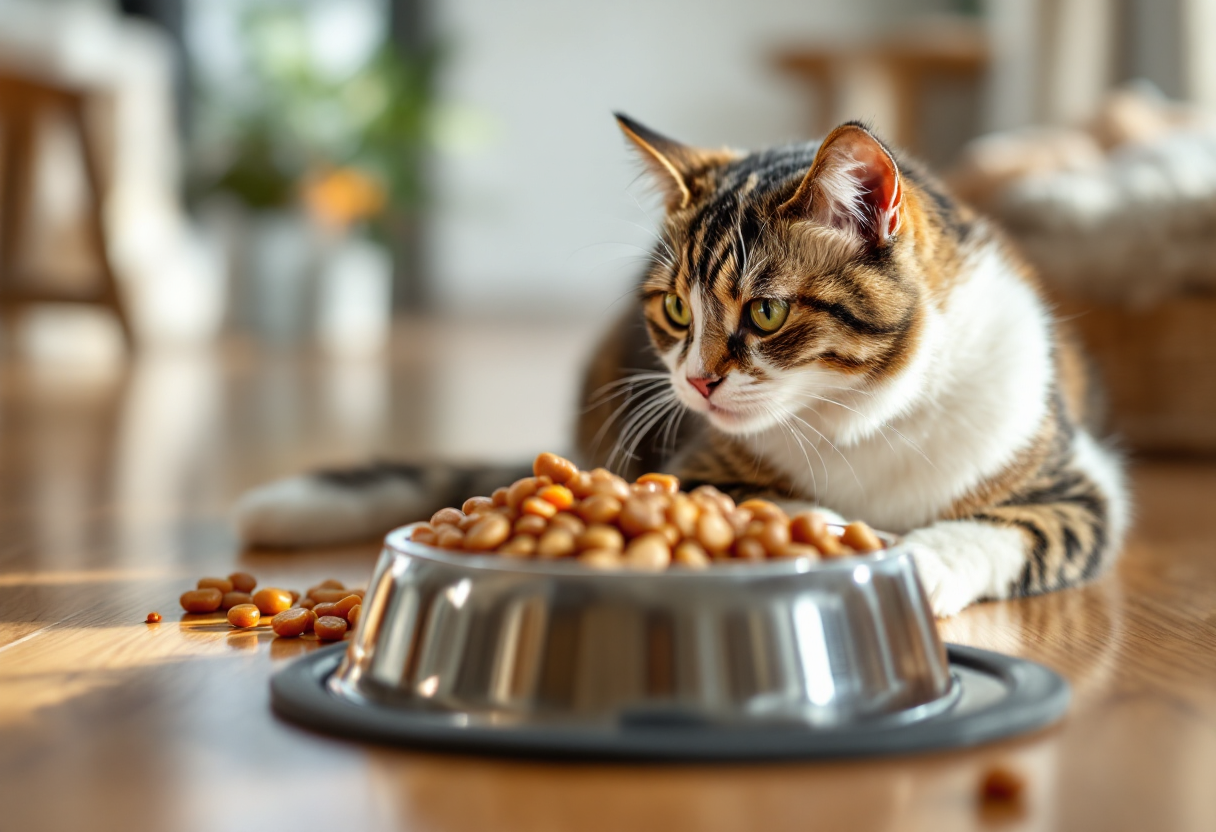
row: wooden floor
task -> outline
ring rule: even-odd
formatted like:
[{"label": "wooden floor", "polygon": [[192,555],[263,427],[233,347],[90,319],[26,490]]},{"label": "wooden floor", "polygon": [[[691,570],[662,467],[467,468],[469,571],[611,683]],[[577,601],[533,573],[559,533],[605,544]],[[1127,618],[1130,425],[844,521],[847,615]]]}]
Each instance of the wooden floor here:
[{"label": "wooden floor", "polygon": [[[0,830],[248,830],[297,829],[514,830],[932,830],[1214,830],[1216,817],[1216,463],[1142,460],[1135,468],[1138,526],[1117,571],[1089,587],[1026,601],[980,605],[941,625],[946,639],[1038,659],[1069,677],[1076,697],[1064,723],[1034,736],[968,751],[854,762],[732,766],[572,765],[434,754],[359,745],[312,734],[277,720],[267,708],[270,672],[314,645],[228,629],[225,624],[183,621],[175,599],[197,577],[245,568],[268,582],[303,588],[326,576],[365,584],[376,552],[374,544],[302,554],[241,553],[225,518],[232,498],[251,484],[306,467],[376,456],[517,457],[563,444],[575,370],[593,328],[579,323],[545,326],[411,324],[401,329],[387,360],[329,360],[303,354],[271,356],[233,342],[213,351],[148,352],[128,363],[9,359],[0,364]],[[1028,781],[1022,802],[988,810],[977,803],[977,782],[994,763],[1018,769]],[[166,615],[158,627],[141,623],[151,609]]]}]

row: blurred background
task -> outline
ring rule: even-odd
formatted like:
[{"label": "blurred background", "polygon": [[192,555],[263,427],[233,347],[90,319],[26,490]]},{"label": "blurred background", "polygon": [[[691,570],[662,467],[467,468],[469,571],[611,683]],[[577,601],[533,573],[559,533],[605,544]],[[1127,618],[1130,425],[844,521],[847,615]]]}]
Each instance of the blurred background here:
[{"label": "blurred background", "polygon": [[[843,119],[865,118],[894,143],[923,158],[970,200],[1001,221],[1039,267],[1053,300],[1090,345],[1107,377],[1116,427],[1135,449],[1191,453],[1216,451],[1216,301],[1216,140],[1210,114],[1216,106],[1216,0],[624,0],[603,4],[518,0],[0,0],[0,322],[7,390],[36,378],[76,394],[83,378],[124,378],[118,400],[154,402],[182,447],[207,447],[186,426],[245,436],[256,461],[241,484],[295,467],[380,453],[511,456],[564,445],[575,378],[594,337],[621,308],[652,242],[657,206],[610,115],[618,109],[684,142],[748,148],[820,136]],[[212,424],[197,411],[227,406],[242,414]],[[486,408],[505,401],[518,418],[487,420]]]}]

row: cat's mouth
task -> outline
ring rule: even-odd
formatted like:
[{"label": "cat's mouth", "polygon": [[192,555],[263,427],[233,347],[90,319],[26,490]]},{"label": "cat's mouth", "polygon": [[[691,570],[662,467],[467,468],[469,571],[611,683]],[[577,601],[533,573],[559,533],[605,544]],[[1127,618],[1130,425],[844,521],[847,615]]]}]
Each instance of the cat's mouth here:
[{"label": "cat's mouth", "polygon": [[710,400],[702,402],[700,409],[707,417],[712,425],[725,433],[740,434],[753,433],[768,427],[772,420],[772,415],[764,410],[740,404],[728,405]]}]

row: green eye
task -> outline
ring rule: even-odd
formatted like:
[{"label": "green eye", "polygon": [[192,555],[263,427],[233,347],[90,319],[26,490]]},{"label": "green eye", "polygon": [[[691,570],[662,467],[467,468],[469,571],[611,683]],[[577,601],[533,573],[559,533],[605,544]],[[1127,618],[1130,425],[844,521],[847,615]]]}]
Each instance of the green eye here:
[{"label": "green eye", "polygon": [[665,296],[664,303],[664,307],[667,315],[673,324],[680,327],[687,327],[691,321],[691,311],[679,295],[673,293],[669,293]]},{"label": "green eye", "polygon": [[752,323],[759,329],[766,333],[774,332],[782,326],[788,317],[789,309],[789,304],[783,300],[767,298],[752,300],[749,305],[749,312]]}]

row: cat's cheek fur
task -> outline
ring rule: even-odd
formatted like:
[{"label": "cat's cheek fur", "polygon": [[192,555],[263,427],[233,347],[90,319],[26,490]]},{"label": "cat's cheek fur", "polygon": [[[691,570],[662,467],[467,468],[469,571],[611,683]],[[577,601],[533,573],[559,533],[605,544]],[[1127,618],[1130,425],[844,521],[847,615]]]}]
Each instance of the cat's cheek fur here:
[{"label": "cat's cheek fur", "polygon": [[338,485],[319,477],[308,475],[277,480],[245,493],[234,507],[234,518],[240,540],[247,546],[285,547],[318,546],[377,537],[395,526],[426,516],[431,500],[416,484],[405,479],[388,478],[357,488]]},{"label": "cat's cheek fur", "polygon": [[969,520],[939,522],[908,534],[903,540],[911,550],[934,613],[938,617],[952,616],[979,599],[1001,599],[1010,597],[1016,581],[1026,563],[1027,540],[1017,529]]}]

